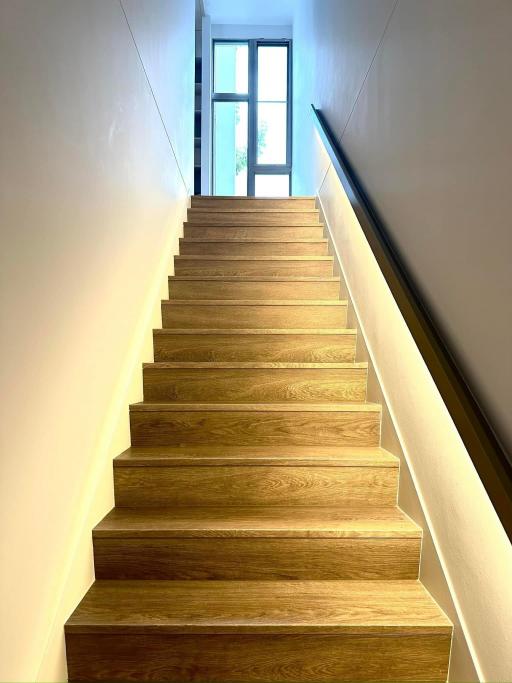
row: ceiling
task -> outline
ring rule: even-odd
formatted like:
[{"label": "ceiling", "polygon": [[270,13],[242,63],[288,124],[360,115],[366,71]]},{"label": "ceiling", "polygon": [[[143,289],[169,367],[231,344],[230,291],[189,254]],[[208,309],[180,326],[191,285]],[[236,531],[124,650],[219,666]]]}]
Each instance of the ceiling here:
[{"label": "ceiling", "polygon": [[293,21],[293,0],[203,0],[205,14],[210,16],[212,24],[243,24],[266,25],[291,25]]}]

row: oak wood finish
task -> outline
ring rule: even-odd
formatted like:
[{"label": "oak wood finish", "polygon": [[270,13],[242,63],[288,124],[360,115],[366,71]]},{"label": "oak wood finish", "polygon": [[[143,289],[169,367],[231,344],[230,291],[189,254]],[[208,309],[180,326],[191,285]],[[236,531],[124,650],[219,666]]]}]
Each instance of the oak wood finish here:
[{"label": "oak wood finish", "polygon": [[339,298],[340,282],[339,278],[335,277],[314,278],[310,277],[266,278],[252,278],[230,277],[173,276],[169,278],[169,298],[184,299],[278,299],[292,299],[335,300]]},{"label": "oak wood finish", "polygon": [[328,446],[318,443],[313,446],[294,445],[294,446],[261,445],[253,446],[209,443],[202,444],[171,446],[132,446],[115,458],[114,467],[180,466],[193,464],[210,466],[260,464],[284,466],[321,466],[374,467],[398,468],[398,458],[380,447],[356,447]]},{"label": "oak wood finish", "polygon": [[223,330],[187,329],[177,330],[162,329],[153,331],[154,356],[156,361],[238,362],[262,361],[273,362],[349,362],[354,360],[356,345],[356,331],[344,329],[320,330],[237,329]]},{"label": "oak wood finish", "polygon": [[116,508],[93,531],[96,578],[121,579],[272,579],[416,579],[418,573],[421,530],[395,508],[259,508],[219,508],[155,508],[147,510],[140,508]]},{"label": "oak wood finish", "polygon": [[272,209],[289,209],[302,210],[300,209],[313,210],[316,208],[316,197],[310,197],[267,198],[245,197],[205,196],[193,196],[191,199],[191,207],[206,210],[228,210],[241,209],[245,210]]},{"label": "oak wood finish", "polygon": [[67,623],[66,633],[101,633],[220,634],[291,634],[304,633],[380,635],[450,634],[451,624],[429,594],[418,581],[246,581],[115,581],[96,581]]},{"label": "oak wood finish", "polygon": [[96,581],[66,625],[66,645],[70,680],[254,683],[447,680],[452,625],[418,581],[422,531],[397,506],[399,459],[380,447],[381,406],[366,402],[367,365],[355,362],[357,331],[345,329],[348,303],[339,299],[340,280],[335,277],[314,198],[267,199],[214,197],[193,199],[173,277],[169,278],[169,300],[162,302],[163,328],[153,332],[155,362],[143,365],[144,402],[130,406],[131,447],[114,460],[115,507],[93,530]]},{"label": "oak wood finish", "polygon": [[138,681],[168,681],[172,683],[207,681],[214,683],[267,683],[272,680],[287,683],[332,683],[362,681],[367,683],[425,681],[446,681],[451,639],[449,634],[390,637],[349,635],[261,635],[256,638],[247,635],[213,636],[106,635],[66,634],[69,680]]},{"label": "oak wood finish", "polygon": [[94,539],[148,538],[250,538],[305,539],[309,538],[332,539],[421,539],[422,531],[406,514],[396,507],[291,507],[223,507],[154,508],[114,508],[93,530]]},{"label": "oak wood finish", "polygon": [[250,239],[256,237],[262,239],[280,239],[284,240],[305,239],[320,239],[324,237],[324,226],[320,224],[308,226],[260,226],[214,225],[206,225],[184,222],[184,238],[189,239]]},{"label": "oak wood finish", "polygon": [[185,256],[181,255],[174,258],[175,275],[204,275],[251,276],[333,276],[333,256],[261,256],[257,257],[243,256]]},{"label": "oak wood finish", "polygon": [[196,506],[238,506],[242,500],[246,506],[303,506],[306,499],[309,506],[331,506],[336,504],[350,506],[373,505],[378,507],[396,505],[398,472],[396,468],[330,466],[324,467],[311,465],[307,467],[288,465],[281,467],[275,463],[271,465],[256,464],[215,466],[211,467],[189,463],[185,466],[160,467],[116,467],[114,471],[116,505],[121,507]]},{"label": "oak wood finish", "polygon": [[281,225],[285,226],[302,225],[320,225],[318,210],[293,210],[261,209],[249,211],[246,210],[214,211],[192,208],[188,210],[187,221],[195,223],[203,223],[207,225],[272,225],[277,226]]},{"label": "oak wood finish", "polygon": [[131,443],[136,446],[151,445],[170,445],[207,443],[249,445],[313,445],[319,441],[324,445],[363,446],[378,446],[380,437],[380,406],[365,403],[361,404],[335,403],[324,404],[262,403],[201,404],[156,403],[134,404],[130,408]]},{"label": "oak wood finish", "polygon": [[184,255],[243,255],[250,256],[275,255],[314,255],[323,256],[328,254],[328,248],[327,239],[295,239],[286,241],[277,239],[272,240],[266,239],[250,238],[252,239],[228,239],[218,240],[196,239],[180,239],[180,253]]},{"label": "oak wood finish", "polygon": [[317,301],[309,300],[224,300],[184,300],[173,299],[162,302],[162,324],[164,328],[220,328],[227,329],[231,327],[258,328],[271,328],[281,326],[293,328],[301,326],[308,328],[337,328],[346,326],[347,318],[347,302],[330,300]]},{"label": "oak wood finish", "polygon": [[366,397],[367,363],[345,364],[225,363],[155,363],[144,365],[143,374],[144,399],[148,401],[175,401],[180,402],[209,401],[213,402],[298,401],[313,402],[317,401],[352,402],[364,401]]}]

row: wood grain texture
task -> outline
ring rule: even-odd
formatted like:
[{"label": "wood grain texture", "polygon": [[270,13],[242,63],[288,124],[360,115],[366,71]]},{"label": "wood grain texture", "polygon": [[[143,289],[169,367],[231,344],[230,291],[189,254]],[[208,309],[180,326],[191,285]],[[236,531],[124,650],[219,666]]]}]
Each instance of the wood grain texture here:
[{"label": "wood grain texture", "polygon": [[202,238],[197,240],[191,239],[180,239],[180,255],[222,255],[226,256],[233,255],[258,256],[267,255],[272,256],[313,255],[322,256],[328,254],[328,244],[326,239],[304,239],[286,240],[282,238],[270,240],[265,240],[256,238],[242,239],[209,240]]},{"label": "wood grain texture", "polygon": [[451,634],[452,625],[419,581],[208,581],[111,581],[95,582],[66,624],[66,633],[108,633],[213,634],[269,634],[318,633],[375,635]]},{"label": "wood grain texture", "polygon": [[317,443],[313,446],[293,445],[295,446],[261,445],[254,446],[210,443],[189,445],[183,444],[176,446],[132,446],[114,459],[114,467],[185,466],[192,464],[206,465],[210,467],[228,465],[237,465],[244,466],[254,464],[276,465],[281,467],[288,466],[314,467],[319,466],[330,467],[387,467],[397,469],[399,465],[399,459],[381,447],[353,447],[327,446]]},{"label": "wood grain texture", "polygon": [[371,539],[421,539],[422,531],[410,518],[397,507],[290,507],[236,507],[150,508],[113,508],[93,530],[94,538],[271,538]]},{"label": "wood grain texture", "polygon": [[266,209],[291,209],[299,210],[303,209],[312,210],[316,209],[316,197],[263,198],[249,197],[196,196],[191,196],[191,207],[206,210],[227,210],[240,209],[249,210],[265,208]]},{"label": "wood grain texture", "polygon": [[279,256],[257,257],[187,256],[179,255],[174,257],[174,271],[176,275],[195,275],[268,276],[333,276],[333,256],[297,256],[293,257]]},{"label": "wood grain texture", "polygon": [[184,222],[184,237],[198,239],[222,239],[226,238],[235,239],[243,239],[255,237],[267,239],[312,239],[324,237],[324,228],[321,224],[309,226],[265,226],[209,225],[199,225],[192,223]]},{"label": "wood grain texture", "polygon": [[399,459],[380,447],[381,406],[366,402],[367,364],[355,363],[356,330],[346,330],[347,302],[340,300],[340,279],[333,276],[333,262],[314,198],[275,198],[193,197],[169,289],[169,300],[162,302],[163,329],[153,331],[155,362],[143,365],[144,402],[130,406],[131,447],[114,460],[115,507],[93,530],[96,581],[65,626],[69,680],[205,682],[216,683],[334,683],[338,681],[446,681],[452,625],[418,580],[422,530],[397,507]]},{"label": "wood grain texture", "polygon": [[317,279],[305,278],[282,279],[272,278],[261,279],[249,278],[212,278],[195,279],[175,276],[169,278],[169,298],[184,299],[308,299],[318,300],[327,299],[339,299],[340,282],[338,278],[321,278]]},{"label": "wood grain texture", "polygon": [[418,574],[421,539],[349,539],[320,539],[309,537],[300,539],[256,538],[171,538],[167,537],[123,538],[94,538],[95,575],[97,579],[246,580],[307,580],[416,579]]},{"label": "wood grain texture", "polygon": [[339,683],[343,681],[372,683],[421,681],[436,682],[447,681],[451,637],[447,635],[415,635],[404,637],[345,635],[265,635],[213,636],[105,635],[93,635],[68,633],[66,637],[69,680],[148,681],[168,681],[172,683],[197,683],[204,680],[213,683],[268,683],[275,680],[284,683]]},{"label": "wood grain texture", "polygon": [[244,210],[220,211],[207,210],[191,208],[187,214],[187,220],[192,223],[210,225],[282,225],[286,226],[301,225],[320,225],[318,210],[268,210],[248,211]]},{"label": "wood grain texture", "polygon": [[347,364],[341,367],[330,364],[311,366],[304,364],[279,364],[218,364],[175,364],[145,364],[143,371],[143,381],[144,399],[148,401],[166,401],[189,402],[200,401],[223,402],[267,402],[278,401],[361,402],[366,399],[367,364]]},{"label": "wood grain texture", "polygon": [[162,324],[164,328],[220,328],[227,329],[231,327],[260,328],[286,327],[295,328],[300,326],[308,328],[341,328],[346,326],[347,318],[347,303],[343,301],[273,300],[174,300],[162,301]]},{"label": "wood grain texture", "polygon": [[153,337],[155,361],[225,361],[318,362],[349,362],[355,360],[356,340],[357,336],[355,330],[324,331],[320,333],[315,330],[306,331],[246,330],[226,330],[222,331],[202,330],[178,330],[154,330]]},{"label": "wood grain texture", "polygon": [[170,445],[207,443],[249,445],[314,445],[318,443],[336,446],[378,446],[380,437],[380,411],[366,409],[369,404],[354,404],[358,409],[347,409],[351,404],[316,404],[312,406],[295,404],[297,410],[290,410],[294,404],[257,404],[254,408],[247,404],[230,404],[188,405],[155,403],[131,406],[130,415],[131,441],[133,445]]},{"label": "wood grain texture", "polygon": [[364,506],[396,506],[398,479],[397,468],[379,467],[308,466],[248,464],[244,466],[228,465],[213,467],[190,463],[186,466],[161,467],[116,467],[114,471],[115,497],[116,505],[122,507],[238,506],[242,503],[246,506],[329,506],[340,505],[353,507]]}]

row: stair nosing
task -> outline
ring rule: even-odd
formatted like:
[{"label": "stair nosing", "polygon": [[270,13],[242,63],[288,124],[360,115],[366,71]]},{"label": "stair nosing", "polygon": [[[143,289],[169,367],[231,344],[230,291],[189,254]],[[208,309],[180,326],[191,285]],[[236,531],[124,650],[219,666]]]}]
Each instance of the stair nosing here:
[{"label": "stair nosing", "polygon": [[187,211],[200,212],[216,213],[229,214],[245,213],[264,214],[274,213],[283,214],[290,213],[288,214],[304,213],[319,214],[319,208],[268,208],[238,208],[234,209],[232,208],[212,207],[206,210],[199,207],[189,207]]},{"label": "stair nosing", "polygon": [[299,255],[281,256],[263,255],[256,255],[252,256],[248,255],[216,255],[212,254],[200,255],[190,255],[176,254],[173,259],[184,260],[190,260],[207,261],[205,260],[229,261],[233,260],[238,261],[267,261],[278,262],[301,261],[333,261],[333,255]]},{"label": "stair nosing", "polygon": [[[400,636],[424,634],[448,636],[454,631],[451,622],[419,580],[329,580],[309,581],[287,580],[279,581],[223,580],[148,580],[109,579],[96,581],[80,605],[65,624],[66,634],[90,633],[119,634],[260,634],[316,634]],[[102,613],[96,606],[103,603],[109,605]],[[255,606],[247,613],[244,602]],[[141,612],[137,622],[132,615]]]},{"label": "stair nosing", "polygon": [[302,300],[296,299],[165,299],[161,301],[161,305],[216,306],[317,306],[348,307],[348,300],[320,299],[319,300],[311,299]]},{"label": "stair nosing", "polygon": [[223,238],[184,238],[180,238],[180,243],[207,244],[215,244],[220,243],[235,244],[239,243],[246,244],[256,243],[257,244],[263,244],[267,243],[274,244],[279,244],[283,243],[287,244],[291,243],[310,244],[325,244],[329,241],[325,238],[270,238],[231,238],[227,239]]},{"label": "stair nosing", "polygon": [[[394,519],[379,519],[377,513],[388,508],[347,508],[353,513],[351,518],[332,519],[332,513],[339,509],[332,507],[281,507],[277,506],[259,507],[214,506],[198,508],[159,508],[121,507],[113,508],[93,529],[93,538],[201,538],[234,539],[249,538],[330,539],[360,539],[364,540],[379,539],[422,539],[422,529],[398,507],[391,509],[397,513]],[[322,514],[327,515],[327,520],[314,524],[301,521],[296,527],[286,526],[292,517],[296,519],[297,510],[309,513],[316,521]],[[274,520],[279,520],[279,524],[270,525],[267,517],[263,513],[273,512]],[[130,525],[130,516],[139,517],[138,526]],[[165,518],[175,518],[179,519],[171,527]],[[200,516],[194,517],[192,511],[200,511]],[[366,524],[366,528],[356,526],[362,522]],[[143,519],[150,517],[150,523]]]},{"label": "stair nosing", "polygon": [[357,336],[357,329],[353,328],[290,328],[153,328],[153,335],[169,336],[174,334],[181,335],[219,335],[223,336],[238,335],[287,335],[308,336],[312,335],[323,336]]},{"label": "stair nosing", "polygon": [[334,282],[341,283],[341,278],[337,276],[249,276],[209,275],[170,275],[167,279],[175,281],[194,281],[233,282],[269,282],[273,283],[278,282],[284,282],[288,283],[301,282],[313,283]]},{"label": "stair nosing", "polygon": [[339,369],[343,369],[368,370],[368,362],[356,362],[324,363],[320,362],[314,363],[274,362],[269,362],[219,361],[155,361],[142,363],[143,369],[253,369],[266,369],[270,370],[291,369],[299,370],[304,369],[334,370]]},{"label": "stair nosing", "polygon": [[355,403],[351,402],[314,403],[310,402],[299,403],[265,402],[239,403],[201,403],[197,402],[185,403],[178,403],[150,401],[142,401],[130,405],[130,412],[199,412],[203,411],[214,412],[372,412],[379,413],[383,410],[380,404],[368,402]]},{"label": "stair nosing", "polygon": [[312,467],[326,467],[389,468],[399,470],[400,463],[399,458],[379,446],[371,447],[321,447],[317,449],[313,447],[279,447],[278,452],[268,447],[229,446],[212,448],[203,444],[194,446],[182,447],[141,446],[128,448],[113,460],[114,468],[122,467],[197,467],[228,466],[232,467],[243,466]]}]

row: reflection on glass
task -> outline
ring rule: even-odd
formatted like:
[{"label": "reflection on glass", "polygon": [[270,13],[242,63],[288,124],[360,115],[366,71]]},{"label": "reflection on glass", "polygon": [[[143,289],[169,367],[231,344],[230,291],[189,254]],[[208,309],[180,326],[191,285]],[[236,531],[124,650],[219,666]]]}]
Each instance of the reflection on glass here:
[{"label": "reflection on glass", "polygon": [[288,48],[285,46],[258,46],[258,101],[286,101],[287,97],[287,68]]},{"label": "reflection on glass", "polygon": [[214,50],[214,91],[217,93],[240,93],[244,94],[248,92],[248,47],[247,43],[216,43]]},{"label": "reflection on glass", "polygon": [[244,102],[214,102],[213,125],[213,160],[214,182],[214,195],[243,196],[247,195],[247,152],[248,130],[248,104]]},{"label": "reflection on glass", "polygon": [[289,175],[271,175],[255,174],[255,197],[285,197],[289,196]]},{"label": "reflection on glass", "polygon": [[268,102],[259,102],[257,111],[258,123],[257,154],[257,164],[286,164],[287,107],[286,103]]}]

